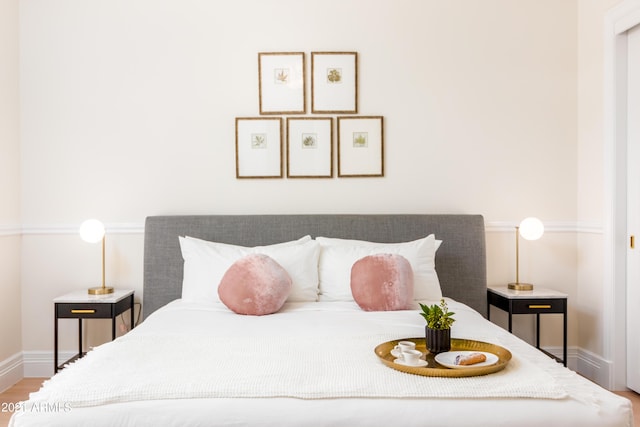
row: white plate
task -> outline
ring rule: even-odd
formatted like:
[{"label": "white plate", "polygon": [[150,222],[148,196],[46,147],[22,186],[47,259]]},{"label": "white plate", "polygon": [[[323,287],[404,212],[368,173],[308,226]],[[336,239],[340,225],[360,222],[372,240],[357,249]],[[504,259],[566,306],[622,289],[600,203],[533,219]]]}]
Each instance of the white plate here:
[{"label": "white plate", "polygon": [[410,364],[406,362],[401,359],[396,359],[395,358],[394,363],[404,366],[411,367],[423,367],[428,365],[428,362],[424,360],[420,359],[416,364]]},{"label": "white plate", "polygon": [[[487,352],[471,351],[451,351],[449,352],[440,353],[435,356],[436,362],[443,366],[448,367],[454,369],[463,369],[480,367],[493,365],[499,360],[498,356],[492,353]],[[456,357],[460,355],[465,356],[474,353],[481,353],[485,355],[487,359],[483,362],[470,365],[456,365],[455,363]]]}]

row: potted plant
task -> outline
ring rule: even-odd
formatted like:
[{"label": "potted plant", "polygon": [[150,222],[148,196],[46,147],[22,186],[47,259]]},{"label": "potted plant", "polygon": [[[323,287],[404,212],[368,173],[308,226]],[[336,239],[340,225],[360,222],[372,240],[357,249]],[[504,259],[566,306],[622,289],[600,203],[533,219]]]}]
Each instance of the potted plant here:
[{"label": "potted plant", "polygon": [[435,304],[430,306],[420,303],[422,310],[421,314],[427,322],[425,329],[426,347],[428,351],[435,354],[451,350],[451,336],[450,332],[451,326],[456,320],[452,317],[455,313],[449,311],[445,300],[441,299],[439,305]]}]

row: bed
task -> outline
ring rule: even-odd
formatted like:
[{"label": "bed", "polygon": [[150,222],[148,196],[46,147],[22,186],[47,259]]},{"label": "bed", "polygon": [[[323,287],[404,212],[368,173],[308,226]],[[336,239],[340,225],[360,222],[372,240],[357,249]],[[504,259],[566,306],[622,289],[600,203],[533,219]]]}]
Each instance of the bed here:
[{"label": "bed", "polygon": [[[633,426],[631,402],[605,390],[565,368],[526,343],[486,320],[486,264],[484,219],[478,215],[213,215],[209,216],[159,216],[146,218],[145,233],[143,322],[126,335],[97,348],[47,381],[11,419],[10,426],[219,426],[372,426],[393,424],[407,426],[535,426],[544,425],[616,427]],[[490,375],[461,378],[442,378],[407,374],[384,365],[373,351],[378,344],[400,339],[424,336],[424,321],[418,313],[418,303],[437,303],[441,295],[457,318],[451,330],[453,338],[492,343],[508,350],[512,357],[505,369]],[[211,251],[240,259],[267,255],[290,273],[291,284],[287,298],[274,313],[259,316],[237,314],[223,301],[202,285],[214,261],[203,267],[188,245],[204,250],[200,255],[211,261]],[[363,310],[348,291],[344,270],[353,264],[354,256],[374,257],[384,254],[401,254],[412,263],[415,285],[411,306],[390,310]],[[431,270],[417,271],[412,255],[430,250]],[[315,290],[304,279],[310,274],[317,282]],[[228,282],[229,265],[219,284]]]}]

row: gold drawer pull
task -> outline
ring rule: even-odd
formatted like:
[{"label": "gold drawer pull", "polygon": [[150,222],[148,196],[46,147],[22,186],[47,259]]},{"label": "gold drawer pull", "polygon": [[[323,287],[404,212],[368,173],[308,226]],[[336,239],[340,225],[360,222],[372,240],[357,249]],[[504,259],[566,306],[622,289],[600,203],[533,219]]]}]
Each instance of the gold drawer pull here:
[{"label": "gold drawer pull", "polygon": [[549,309],[553,306],[549,305],[529,305],[528,307],[531,309]]},{"label": "gold drawer pull", "polygon": [[71,312],[73,314],[93,314],[95,313],[95,309],[72,309]]}]

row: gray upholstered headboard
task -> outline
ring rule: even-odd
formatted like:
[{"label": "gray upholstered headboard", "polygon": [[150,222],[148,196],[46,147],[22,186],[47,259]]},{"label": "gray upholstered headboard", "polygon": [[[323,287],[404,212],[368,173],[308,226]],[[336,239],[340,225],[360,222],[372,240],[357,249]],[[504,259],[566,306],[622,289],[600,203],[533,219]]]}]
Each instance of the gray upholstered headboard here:
[{"label": "gray upholstered headboard", "polygon": [[424,237],[432,233],[443,242],[436,255],[436,269],[444,295],[466,304],[486,316],[486,260],[484,219],[481,215],[200,215],[196,216],[153,216],[147,218],[145,226],[143,311],[145,317],[164,305],[181,296],[183,264],[178,237],[186,235],[212,241],[248,246],[266,245],[297,239],[305,235],[364,240],[387,243],[409,241]]}]

